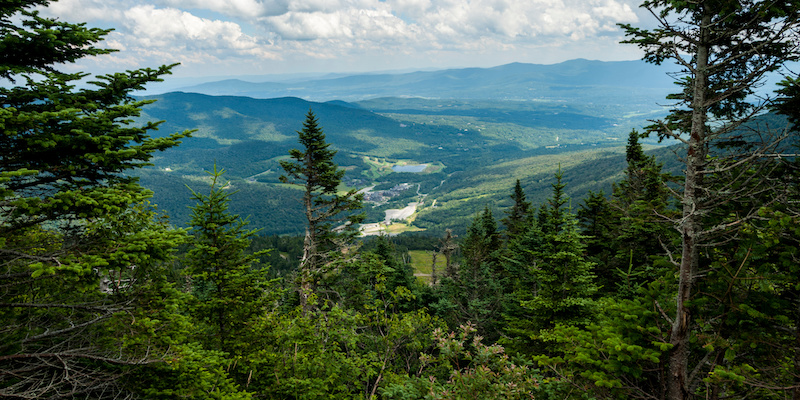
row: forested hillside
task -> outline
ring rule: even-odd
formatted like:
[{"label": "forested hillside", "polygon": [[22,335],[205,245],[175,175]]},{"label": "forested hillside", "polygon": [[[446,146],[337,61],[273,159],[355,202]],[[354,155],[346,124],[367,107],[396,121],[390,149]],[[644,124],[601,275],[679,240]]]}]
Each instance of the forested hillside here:
[{"label": "forested hillside", "polygon": [[[657,1],[643,3],[658,18],[657,30],[623,26],[630,44],[643,47],[646,61],[681,65],[671,110],[624,132],[599,127],[637,121],[573,106],[567,119],[530,104],[383,98],[354,103],[312,103],[294,98],[266,100],[178,93],[143,99],[132,94],[169,74],[174,64],[97,77],[91,89],[74,87],[85,76],[61,71],[63,63],[111,52],[100,45],[110,31],[42,17],[31,9],[48,1],[36,0],[1,4],[0,127],[0,397],[24,399],[669,399],[800,399],[800,169],[797,138],[800,119],[800,78],[784,65],[800,58],[796,37],[799,5],[793,2]],[[359,237],[360,224],[389,206],[423,202],[406,228],[426,228],[415,235]],[[769,72],[787,75],[768,99],[753,95]],[[281,215],[276,219],[242,218],[235,206]],[[646,151],[646,139],[671,139],[679,144]],[[558,130],[555,125],[575,120],[577,125]]]},{"label": "forested hillside", "polygon": [[[297,193],[279,183],[279,162],[296,143],[296,133],[306,112],[312,108],[323,126],[329,141],[338,151],[336,162],[347,169],[345,184],[361,189],[375,186],[378,190],[400,184],[411,184],[415,189],[380,204],[368,203],[368,222],[383,221],[385,210],[402,208],[414,200],[421,204],[409,229],[438,234],[449,228],[464,234],[473,215],[486,205],[507,204],[506,189],[518,178],[534,200],[541,201],[547,197],[553,174],[561,164],[566,180],[572,182],[569,193],[577,199],[584,197],[589,190],[608,192],[623,167],[622,151],[628,130],[664,113],[655,103],[638,113],[630,113],[630,109],[638,106],[628,101],[608,105],[555,101],[438,100],[415,98],[381,98],[352,103],[339,102],[319,103],[293,98],[264,99],[179,93],[169,93],[146,99],[158,101],[146,106],[139,121],[164,121],[159,131],[196,130],[180,146],[155,156],[154,168],[137,171],[144,186],[156,192],[153,201],[170,214],[175,222],[182,225],[188,221],[186,185],[196,188],[205,184],[206,173],[215,162],[228,171],[226,178],[242,193],[231,201],[233,209],[244,215],[265,234],[299,234],[303,232],[299,203],[291,200]],[[431,166],[419,173],[394,171],[391,167],[422,164]]]}]

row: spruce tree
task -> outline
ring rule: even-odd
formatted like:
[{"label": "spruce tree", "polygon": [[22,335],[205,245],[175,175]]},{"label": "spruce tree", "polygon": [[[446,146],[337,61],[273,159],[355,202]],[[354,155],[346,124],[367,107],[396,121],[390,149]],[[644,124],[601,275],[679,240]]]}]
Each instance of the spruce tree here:
[{"label": "spruce tree", "polygon": [[192,229],[192,238],[187,256],[187,266],[185,271],[191,280],[192,290],[196,298],[193,315],[205,330],[202,336],[207,348],[223,351],[234,357],[244,355],[254,318],[263,314],[269,297],[269,282],[266,278],[267,267],[256,267],[257,258],[268,251],[248,253],[250,239],[258,231],[246,229],[248,222],[228,211],[229,198],[236,192],[229,192],[225,188],[229,184],[221,180],[224,170],[218,170],[215,164],[213,172],[209,172],[211,181],[208,195],[192,191],[192,197],[197,203],[192,209],[191,225]]},{"label": "spruce tree", "polygon": [[552,184],[553,192],[546,204],[542,204],[540,208],[539,221],[541,228],[545,233],[556,232],[561,229],[561,225],[565,211],[565,207],[568,203],[569,199],[564,190],[567,184],[563,182],[563,173],[559,165],[557,172],[554,174],[556,182]]},{"label": "spruce tree", "polygon": [[441,281],[439,288],[441,300],[432,307],[454,328],[468,322],[472,323],[484,337],[494,340],[499,336],[499,329],[502,321],[501,314],[503,302],[503,287],[502,278],[498,273],[499,252],[502,244],[497,230],[497,226],[490,209],[487,207],[476,216],[469,228],[462,247],[463,262],[459,266],[457,276],[446,275]]},{"label": "spruce tree", "polygon": [[[151,193],[141,187],[131,173],[148,163],[155,152],[176,146],[187,133],[150,138],[158,123],[133,123],[148,102],[134,98],[131,93],[169,73],[171,66],[98,76],[88,89],[75,89],[76,82],[87,74],[60,72],[61,64],[113,51],[97,47],[109,31],[42,17],[33,8],[49,4],[46,0],[4,2],[0,7],[0,149],[0,280],[0,398],[121,398],[137,392],[124,377],[142,366],[163,361],[162,357],[176,357],[168,339],[175,301],[169,282],[165,282],[163,264],[171,258],[171,249],[181,242],[184,234],[171,228],[146,202]],[[149,334],[153,330],[165,332],[161,338]]]},{"label": "spruce tree", "polygon": [[535,291],[529,300],[522,301],[521,305],[529,311],[534,329],[533,336],[539,331],[549,330],[557,324],[576,325],[583,325],[589,322],[595,306],[593,297],[597,290],[595,276],[592,272],[593,264],[585,259],[585,237],[579,233],[577,220],[570,210],[562,209],[569,199],[564,193],[565,184],[561,183],[561,174],[560,170],[555,174],[556,182],[553,186],[553,193],[548,202],[550,206],[545,211],[549,217],[549,230],[543,231],[543,237],[539,249],[531,249],[535,254],[534,264],[531,269],[532,278],[536,282]]},{"label": "spruce tree", "polygon": [[506,212],[507,216],[502,221],[507,230],[507,240],[523,232],[529,223],[532,216],[532,204],[527,200],[519,179],[517,179],[515,185],[512,195],[510,196],[514,203],[511,208]]},{"label": "spruce tree", "polygon": [[339,194],[338,189],[345,172],[332,161],[336,153],[325,140],[325,135],[314,113],[309,109],[302,130],[297,132],[303,149],[293,149],[289,151],[291,161],[281,161],[281,166],[287,174],[280,177],[282,182],[303,186],[302,203],[307,222],[304,243],[304,251],[299,268],[299,291],[301,306],[305,309],[309,307],[308,300],[314,291],[314,284],[335,251],[343,250],[349,240],[357,233],[357,224],[363,220],[363,214],[353,214],[362,207],[362,196],[354,189],[344,194]]},{"label": "spruce tree", "polygon": [[[784,63],[800,58],[796,36],[800,23],[797,2],[703,0],[694,2],[666,0],[650,0],[641,5],[658,19],[656,29],[642,29],[624,25],[629,41],[644,50],[646,61],[658,64],[671,61],[681,68],[676,78],[681,91],[669,97],[677,102],[668,117],[650,127],[650,131],[660,137],[678,140],[685,145],[683,190],[680,194],[681,216],[672,220],[680,234],[681,249],[677,264],[678,288],[671,317],[669,368],[667,390],[668,398],[673,400],[694,398],[699,386],[705,385],[713,396],[741,396],[735,392],[723,393],[721,385],[707,385],[707,379],[717,372],[715,363],[705,363],[707,346],[697,346],[697,330],[704,326],[696,323],[701,311],[698,295],[710,301],[723,294],[698,291],[699,287],[711,283],[713,264],[704,254],[703,249],[712,244],[735,239],[748,222],[757,219],[762,205],[751,201],[755,194],[769,191],[774,201],[785,197],[785,192],[766,178],[778,145],[785,132],[771,135],[764,129],[745,126],[770,105],[755,93],[770,72],[790,73]],[[725,211],[727,215],[717,214],[716,210]],[[707,322],[718,317],[708,316]]]}]

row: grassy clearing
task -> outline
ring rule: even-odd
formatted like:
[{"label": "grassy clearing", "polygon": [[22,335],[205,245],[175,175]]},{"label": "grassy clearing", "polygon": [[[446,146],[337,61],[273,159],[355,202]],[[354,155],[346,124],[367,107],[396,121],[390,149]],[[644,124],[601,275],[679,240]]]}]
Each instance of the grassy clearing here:
[{"label": "grassy clearing", "polygon": [[410,232],[423,231],[424,229],[419,228],[412,225],[396,221],[386,227],[386,232],[390,234],[399,234],[405,232]]},{"label": "grassy clearing", "polygon": [[[430,251],[418,250],[413,250],[408,252],[411,259],[411,264],[414,269],[414,272],[417,279],[425,283],[430,283],[432,270],[432,254]],[[441,275],[445,267],[445,261],[444,256],[439,255],[436,260],[436,264],[437,274]]]}]

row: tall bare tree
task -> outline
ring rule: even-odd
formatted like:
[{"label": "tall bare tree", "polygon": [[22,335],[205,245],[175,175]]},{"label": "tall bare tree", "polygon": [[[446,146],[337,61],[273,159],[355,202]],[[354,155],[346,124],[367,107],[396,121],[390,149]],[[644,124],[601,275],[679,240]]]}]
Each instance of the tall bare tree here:
[{"label": "tall bare tree", "polygon": [[[757,92],[768,74],[785,72],[784,63],[798,59],[798,1],[708,0],[687,1],[669,0],[651,0],[642,5],[658,22],[658,28],[649,31],[623,24],[630,38],[627,42],[639,45],[645,52],[645,60],[658,64],[670,61],[681,67],[676,76],[682,91],[669,97],[677,102],[669,116],[651,126],[650,133],[682,142],[687,150],[682,160],[685,167],[684,185],[679,197],[682,203],[682,216],[674,222],[681,236],[680,258],[676,260],[679,281],[670,339],[668,394],[669,399],[691,399],[709,364],[692,356],[690,349],[690,332],[693,322],[692,300],[695,286],[706,272],[700,262],[702,249],[735,233],[737,227],[756,216],[763,203],[742,201],[773,191],[768,198],[779,200],[782,192],[762,179],[775,164],[765,161],[780,153],[779,144],[785,136],[785,130],[773,135],[764,135],[768,130],[753,128],[753,120],[769,106],[769,100]],[[720,219],[713,216],[716,210],[736,203],[731,217]]]}]

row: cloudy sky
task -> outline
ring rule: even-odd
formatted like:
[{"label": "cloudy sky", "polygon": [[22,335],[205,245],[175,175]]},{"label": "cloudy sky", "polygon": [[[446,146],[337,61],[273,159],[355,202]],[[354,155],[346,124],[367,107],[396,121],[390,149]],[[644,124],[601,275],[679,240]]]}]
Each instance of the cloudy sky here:
[{"label": "cloudy sky", "polygon": [[185,77],[323,72],[355,72],[456,67],[488,67],[513,62],[550,64],[576,58],[603,60],[629,60],[641,57],[635,46],[617,44],[623,37],[617,23],[647,24],[649,18],[638,6],[639,0],[59,0],[43,13],[70,22],[87,22],[89,26],[116,29],[107,38],[105,45],[121,51],[85,62],[71,68],[94,73],[114,71],[179,62],[183,65],[174,74]]}]

